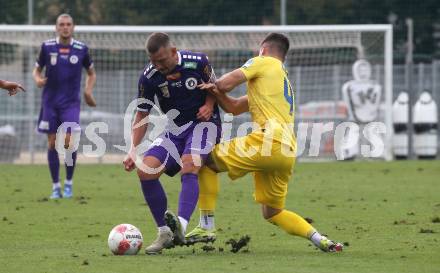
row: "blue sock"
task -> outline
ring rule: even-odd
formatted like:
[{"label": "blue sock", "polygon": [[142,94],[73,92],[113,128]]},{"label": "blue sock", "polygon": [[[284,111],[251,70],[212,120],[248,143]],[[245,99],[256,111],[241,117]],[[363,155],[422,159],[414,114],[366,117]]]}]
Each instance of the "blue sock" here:
[{"label": "blue sock", "polygon": [[158,178],[153,180],[141,180],[141,184],[142,190],[145,200],[148,205],[156,223],[158,227],[165,226],[166,224],[164,219],[164,215],[167,209],[167,198],[163,188]]},{"label": "blue sock", "polygon": [[77,152],[73,152],[72,155],[72,164],[69,164],[72,166],[68,166],[68,164],[65,164],[66,172],[66,180],[72,180],[75,167],[77,155]]},{"label": "blue sock", "polygon": [[48,149],[47,155],[49,168],[51,176],[53,183],[58,183],[59,181],[59,169],[60,165],[59,161],[58,152],[55,150],[57,149]]},{"label": "blue sock", "polygon": [[182,182],[181,191],[179,197],[178,217],[179,216],[183,218],[189,222],[191,216],[196,206],[198,201],[199,193],[198,174],[188,173],[181,176],[181,184]]}]

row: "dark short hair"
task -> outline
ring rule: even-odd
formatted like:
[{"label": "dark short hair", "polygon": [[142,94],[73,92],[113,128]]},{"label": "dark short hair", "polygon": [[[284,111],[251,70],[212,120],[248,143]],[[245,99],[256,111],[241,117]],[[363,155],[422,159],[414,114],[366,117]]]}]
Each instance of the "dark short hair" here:
[{"label": "dark short hair", "polygon": [[168,34],[161,32],[155,32],[148,36],[146,43],[146,48],[148,53],[153,54],[157,52],[161,47],[165,47],[169,45],[170,45],[170,39],[168,35]]},{"label": "dark short hair", "polygon": [[262,46],[264,43],[268,43],[270,47],[271,47],[278,51],[284,57],[285,57],[289,49],[290,45],[288,38],[284,35],[279,33],[269,33],[261,43]]}]

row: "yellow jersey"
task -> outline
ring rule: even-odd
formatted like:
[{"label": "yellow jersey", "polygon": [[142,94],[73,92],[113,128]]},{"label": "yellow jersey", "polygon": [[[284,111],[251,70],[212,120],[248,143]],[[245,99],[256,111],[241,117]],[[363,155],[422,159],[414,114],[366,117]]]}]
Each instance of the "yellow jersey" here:
[{"label": "yellow jersey", "polygon": [[292,88],[288,78],[288,74],[281,61],[275,58],[267,56],[259,56],[248,60],[240,69],[244,74],[247,80],[247,91],[249,107],[249,112],[251,113],[252,121],[256,122],[261,128],[265,128],[268,121],[274,130],[274,139],[284,143],[283,138],[291,145],[296,146],[295,136],[293,131],[294,117],[294,98]]}]

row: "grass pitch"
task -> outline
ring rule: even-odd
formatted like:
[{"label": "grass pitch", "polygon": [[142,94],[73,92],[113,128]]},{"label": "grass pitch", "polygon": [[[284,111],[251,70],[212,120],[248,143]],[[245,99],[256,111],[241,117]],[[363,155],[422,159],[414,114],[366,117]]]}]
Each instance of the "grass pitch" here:
[{"label": "grass pitch", "polygon": [[[440,272],[440,161],[412,161],[408,162],[297,163],[293,180],[290,184],[286,207],[312,220],[315,227],[321,232],[348,245],[343,253],[337,254],[322,253],[311,246],[309,242],[301,238],[290,236],[264,220],[260,215],[260,207],[252,200],[253,184],[249,175],[232,183],[223,175],[216,217],[218,238],[212,248],[202,249],[202,245],[172,249],[159,256],[147,256],[142,252],[136,256],[113,256],[107,248],[107,236],[112,227],[120,223],[129,223],[139,227],[144,236],[144,247],[156,237],[156,230],[142,196],[138,182],[134,173],[126,174],[120,165],[79,165],[76,171],[73,200],[47,201],[51,188],[47,166],[0,165],[0,272],[192,272],[396,272]],[[181,179],[164,177],[162,181],[168,195],[169,208],[176,210],[178,192]],[[246,234],[251,237],[249,246],[234,254],[225,242],[231,238],[238,239]],[[198,211],[190,223],[189,230],[198,223]]]}]

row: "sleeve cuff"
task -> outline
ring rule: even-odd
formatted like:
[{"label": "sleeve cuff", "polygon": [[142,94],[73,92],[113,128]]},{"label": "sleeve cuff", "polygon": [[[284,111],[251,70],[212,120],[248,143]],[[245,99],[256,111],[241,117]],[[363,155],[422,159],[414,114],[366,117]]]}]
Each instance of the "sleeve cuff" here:
[{"label": "sleeve cuff", "polygon": [[137,107],[137,111],[144,112],[148,112],[146,113],[150,112],[150,110],[142,108]]}]

